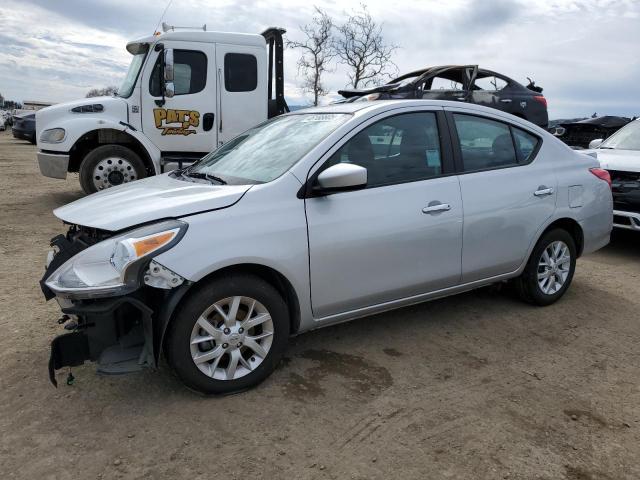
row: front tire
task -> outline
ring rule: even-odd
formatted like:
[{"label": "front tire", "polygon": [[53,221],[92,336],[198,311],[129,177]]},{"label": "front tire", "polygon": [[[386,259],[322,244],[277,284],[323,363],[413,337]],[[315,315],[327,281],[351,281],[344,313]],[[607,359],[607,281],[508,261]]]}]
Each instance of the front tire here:
[{"label": "front tire", "polygon": [[280,361],[286,348],[289,334],[289,315],[286,303],[275,288],[258,277],[246,274],[232,274],[205,283],[189,296],[170,325],[165,345],[165,351],[168,362],[182,381],[188,388],[206,394],[227,394],[245,390],[258,384],[268,377]]},{"label": "front tire", "polygon": [[516,279],[516,285],[519,295],[523,300],[536,305],[545,306],[554,303],[561,298],[570,286],[575,270],[577,251],[574,239],[565,229],[554,229],[544,234],[536,245],[521,276]]},{"label": "front tire", "polygon": [[79,171],[80,184],[85,193],[90,194],[111,187],[147,177],[146,169],[142,160],[134,151],[121,145],[114,145],[110,144],[98,147],[87,154],[81,163]]}]

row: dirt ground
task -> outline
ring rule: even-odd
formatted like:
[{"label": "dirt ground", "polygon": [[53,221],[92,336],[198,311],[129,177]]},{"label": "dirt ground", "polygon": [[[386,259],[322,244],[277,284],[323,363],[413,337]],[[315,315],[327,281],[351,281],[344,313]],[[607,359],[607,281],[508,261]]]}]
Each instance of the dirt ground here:
[{"label": "dirt ground", "polygon": [[64,181],[43,178],[37,170],[34,146],[0,132],[0,302],[0,478],[51,479],[133,478],[174,479],[248,478],[289,479],[540,479],[609,480],[640,479],[640,236],[617,231],[609,247],[579,260],[573,285],[562,301],[548,308],[528,307],[508,294],[485,289],[309,333],[291,340],[287,359],[267,381],[255,389],[235,396],[205,398],[186,391],[165,367],[123,377],[98,376],[90,364],[74,369],[75,385],[67,386],[62,372],[58,390],[49,383],[47,372],[50,339],[61,332],[56,302],[46,303],[38,287],[49,239],[65,229],[50,211],[81,196],[76,175]]}]

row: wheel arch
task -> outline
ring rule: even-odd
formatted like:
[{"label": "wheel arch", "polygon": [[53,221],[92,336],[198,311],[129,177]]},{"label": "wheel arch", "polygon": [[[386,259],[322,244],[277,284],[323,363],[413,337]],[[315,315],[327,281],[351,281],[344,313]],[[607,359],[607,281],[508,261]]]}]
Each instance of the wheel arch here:
[{"label": "wheel arch", "polygon": [[280,272],[271,267],[255,263],[243,263],[226,266],[210,273],[186,288],[179,288],[158,317],[158,330],[154,336],[159,340],[156,350],[156,362],[158,359],[161,351],[164,350],[166,335],[169,326],[174,319],[176,313],[180,308],[182,303],[188,300],[190,293],[194,291],[196,287],[204,283],[223,276],[240,273],[254,275],[275,287],[285,300],[289,311],[290,323],[290,334],[295,334],[299,331],[301,319],[301,310],[298,295],[290,281]]},{"label": "wheel arch", "polygon": [[577,257],[581,257],[584,247],[584,233],[579,223],[574,219],[568,217],[564,217],[555,220],[548,225],[540,234],[537,241],[545,234],[549,231],[558,228],[565,230],[571,235],[575,242],[577,253]]},{"label": "wheel arch", "polygon": [[89,152],[99,146],[112,144],[113,145],[119,145],[131,149],[140,157],[144,164],[148,175],[155,175],[155,168],[151,156],[143,144],[136,138],[127,132],[109,128],[92,130],[84,134],[74,143],[69,152],[69,172],[78,172],[81,164],[83,160]]}]

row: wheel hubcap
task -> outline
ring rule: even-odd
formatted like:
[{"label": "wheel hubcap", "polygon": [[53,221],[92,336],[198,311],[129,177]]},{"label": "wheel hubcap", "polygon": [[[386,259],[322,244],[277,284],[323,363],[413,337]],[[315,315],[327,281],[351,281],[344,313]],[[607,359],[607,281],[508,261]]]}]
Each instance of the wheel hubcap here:
[{"label": "wheel hubcap", "polygon": [[560,290],[566,281],[571,267],[571,258],[568,246],[563,241],[555,241],[546,247],[539,260],[537,277],[539,286],[542,292],[549,295],[554,294]]},{"label": "wheel hubcap", "polygon": [[132,181],[136,180],[137,176],[133,165],[126,159],[118,157],[110,157],[102,160],[95,166],[93,173],[93,183],[97,190],[101,190]]},{"label": "wheel hubcap", "polygon": [[190,341],[190,349],[193,361],[200,371],[206,375],[217,380],[231,380],[240,378],[248,374],[261,364],[268,354],[272,344],[274,328],[272,319],[266,308],[260,302],[250,297],[236,296],[220,300],[206,309],[197,320],[192,331]]}]

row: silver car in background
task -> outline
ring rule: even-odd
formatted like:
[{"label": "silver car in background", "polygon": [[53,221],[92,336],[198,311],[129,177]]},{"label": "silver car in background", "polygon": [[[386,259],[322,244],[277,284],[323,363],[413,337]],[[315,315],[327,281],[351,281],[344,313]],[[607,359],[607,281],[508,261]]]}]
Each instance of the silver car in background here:
[{"label": "silver car in background", "polygon": [[593,140],[588,147],[595,149],[587,153],[598,159],[602,168],[608,171],[611,177],[613,197],[614,219],[614,227],[640,232],[640,119],[636,119],[623,127],[605,140],[599,139]]},{"label": "silver car in background", "polygon": [[556,302],[570,286],[578,257],[607,245],[612,227],[612,199],[608,175],[593,158],[573,151],[547,132],[523,120],[494,109],[445,101],[406,100],[343,104],[305,110],[278,117],[240,135],[189,168],[117,187],[87,197],[54,211],[71,227],[67,235],[56,237],[42,285],[46,298],[57,298],[74,331],[53,340],[49,374],[55,383],[55,369],[96,360],[100,372],[121,373],[156,364],[161,353],[189,388],[206,393],[227,393],[248,388],[267,378],[282,357],[290,335],[499,282],[513,281],[523,299],[538,306]]}]

